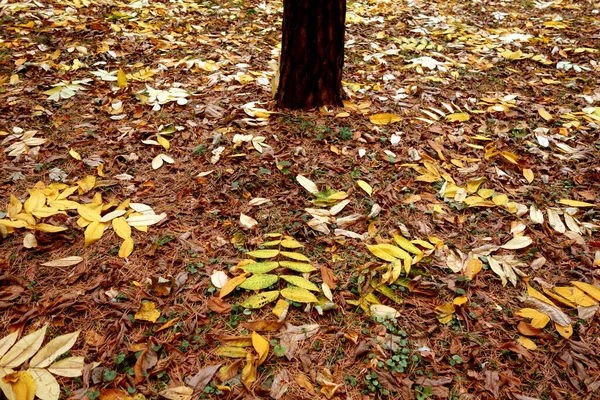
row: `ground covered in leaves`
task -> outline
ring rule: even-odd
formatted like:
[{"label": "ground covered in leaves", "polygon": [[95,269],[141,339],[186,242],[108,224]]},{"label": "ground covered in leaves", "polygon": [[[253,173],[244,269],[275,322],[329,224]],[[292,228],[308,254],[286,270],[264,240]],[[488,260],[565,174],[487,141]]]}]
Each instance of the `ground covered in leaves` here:
[{"label": "ground covered in leaves", "polygon": [[[599,398],[600,387],[598,311],[600,272],[598,228],[600,192],[600,3],[593,1],[522,1],[474,2],[361,0],[348,3],[344,88],[345,108],[295,112],[276,109],[271,100],[276,78],[282,11],[280,2],[218,1],[0,0],[0,234],[0,338],[0,386],[7,397],[35,391],[44,400],[59,396],[31,385],[41,376],[32,366],[46,366],[64,351],[84,359],[58,380],[62,398],[114,399],[137,398],[337,398],[568,399]],[[26,371],[21,364],[34,355],[45,335],[48,339],[59,337],[47,362],[35,355]],[[16,339],[30,334],[40,339],[30,352],[27,345],[8,351]],[[56,347],[66,337],[71,346]],[[52,363],[47,371],[62,372]]]}]

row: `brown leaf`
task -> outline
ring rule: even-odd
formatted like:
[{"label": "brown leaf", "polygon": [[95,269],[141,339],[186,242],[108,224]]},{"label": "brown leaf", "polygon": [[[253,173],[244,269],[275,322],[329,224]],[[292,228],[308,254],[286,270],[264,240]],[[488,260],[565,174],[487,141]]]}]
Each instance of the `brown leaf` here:
[{"label": "brown leaf", "polygon": [[238,359],[230,365],[228,366],[221,367],[218,374],[218,379],[222,381],[223,382],[227,381],[238,375],[239,368],[241,365],[243,361],[242,359]]},{"label": "brown leaf", "polygon": [[299,386],[304,389],[308,391],[310,395],[315,396],[316,396],[316,393],[314,389],[313,385],[308,378],[307,376],[302,373],[300,372],[295,374],[294,379]]},{"label": "brown leaf", "polygon": [[329,287],[329,288],[333,290],[337,288],[336,278],[332,270],[327,267],[323,265],[320,268],[321,273],[324,284],[325,282]]},{"label": "brown leaf", "polygon": [[195,375],[192,377],[185,377],[185,383],[189,386],[193,388],[195,394],[199,394],[203,392],[205,388],[211,380],[214,375],[222,364],[214,364],[216,365],[209,366],[202,369]]},{"label": "brown leaf", "polygon": [[494,398],[498,399],[499,395],[499,375],[497,371],[491,371],[487,370],[489,371],[485,371],[486,380],[485,381],[485,387],[489,392],[493,394]]},{"label": "brown leaf", "polygon": [[148,370],[152,368],[157,364],[158,358],[156,352],[152,348],[153,344],[151,342],[146,345],[146,347],[138,358],[134,367],[135,377],[134,382],[135,386],[144,381],[148,374],[147,375]]},{"label": "brown leaf", "polygon": [[262,331],[271,331],[269,332],[279,331],[284,324],[275,320],[259,320],[243,323],[243,327],[251,331],[261,332]]},{"label": "brown leaf", "polygon": [[208,304],[208,308],[213,311],[220,314],[225,313],[229,313],[231,310],[231,305],[224,300],[220,298],[216,297],[210,297],[209,300]]}]

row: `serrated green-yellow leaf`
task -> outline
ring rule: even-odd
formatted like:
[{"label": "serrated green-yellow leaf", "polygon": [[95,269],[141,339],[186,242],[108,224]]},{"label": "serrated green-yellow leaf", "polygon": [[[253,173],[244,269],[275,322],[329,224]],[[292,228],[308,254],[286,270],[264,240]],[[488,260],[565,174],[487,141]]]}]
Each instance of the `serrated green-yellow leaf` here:
[{"label": "serrated green-yellow leaf", "polygon": [[281,278],[289,283],[298,287],[306,289],[310,291],[314,291],[318,292],[320,291],[317,285],[302,277],[294,275],[280,275]]},{"label": "serrated green-yellow leaf", "polygon": [[304,255],[300,253],[294,252],[281,251],[281,253],[280,254],[284,256],[298,261],[302,261],[309,262],[310,260],[309,258]]},{"label": "serrated green-yellow leaf", "polygon": [[279,267],[279,262],[263,262],[261,263],[254,263],[245,265],[241,268],[245,271],[250,273],[259,274],[264,274],[269,272]]},{"label": "serrated green-yellow leaf", "polygon": [[266,288],[276,283],[279,279],[277,275],[269,274],[255,274],[245,280],[239,287],[248,290],[258,290]]},{"label": "serrated green-yellow leaf", "polygon": [[297,287],[289,287],[280,291],[280,294],[285,298],[292,301],[303,303],[307,303],[318,302],[318,299],[308,290],[303,288]]},{"label": "serrated green-yellow leaf", "polygon": [[271,258],[275,257],[280,253],[279,250],[269,249],[267,250],[258,250],[252,251],[247,253],[247,255],[255,258]]},{"label": "serrated green-yellow leaf", "polygon": [[411,242],[407,239],[403,237],[398,235],[394,235],[393,237],[395,242],[403,249],[407,251],[412,254],[419,255],[423,254],[422,251]]},{"label": "serrated green-yellow leaf", "polygon": [[310,264],[303,263],[299,262],[287,261],[280,261],[279,264],[282,267],[290,269],[299,272],[303,273],[315,271],[316,269],[315,267]]},{"label": "serrated green-yellow leaf", "polygon": [[386,285],[379,285],[374,289],[378,292],[389,298],[389,299],[393,301],[397,304],[401,304],[403,301],[401,297],[397,295],[393,289]]},{"label": "serrated green-yellow leaf", "polygon": [[279,297],[279,291],[267,291],[269,292],[264,292],[253,295],[247,298],[241,305],[243,307],[249,309],[258,309],[263,307],[267,304],[275,300]]},{"label": "serrated green-yellow leaf", "polygon": [[273,241],[268,241],[263,243],[262,245],[267,247],[276,246],[280,244],[281,242],[281,240],[271,240]]}]

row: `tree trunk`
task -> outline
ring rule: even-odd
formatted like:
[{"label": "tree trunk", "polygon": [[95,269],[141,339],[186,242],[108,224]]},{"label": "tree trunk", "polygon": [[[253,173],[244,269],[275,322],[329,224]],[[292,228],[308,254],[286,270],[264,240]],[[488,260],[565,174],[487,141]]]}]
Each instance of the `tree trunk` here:
[{"label": "tree trunk", "polygon": [[282,49],[280,61],[279,84],[276,99],[278,107],[294,109],[309,109],[325,105],[342,106],[342,73],[344,58],[344,45],[346,0],[284,0],[284,10],[282,34]]}]

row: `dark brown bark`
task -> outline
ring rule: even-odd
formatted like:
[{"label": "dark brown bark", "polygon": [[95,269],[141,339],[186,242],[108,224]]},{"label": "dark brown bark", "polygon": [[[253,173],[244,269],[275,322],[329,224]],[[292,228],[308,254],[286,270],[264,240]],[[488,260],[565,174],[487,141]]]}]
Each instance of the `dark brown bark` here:
[{"label": "dark brown bark", "polygon": [[309,109],[325,105],[342,106],[342,73],[344,58],[344,44],[346,0],[284,0],[284,10],[282,36],[282,49],[280,61],[279,87],[276,96],[278,107],[294,109]]}]

